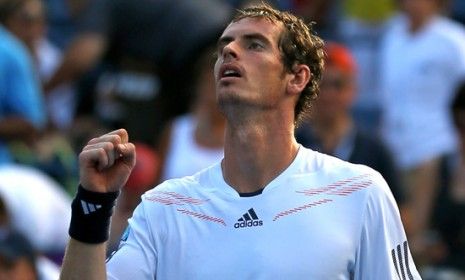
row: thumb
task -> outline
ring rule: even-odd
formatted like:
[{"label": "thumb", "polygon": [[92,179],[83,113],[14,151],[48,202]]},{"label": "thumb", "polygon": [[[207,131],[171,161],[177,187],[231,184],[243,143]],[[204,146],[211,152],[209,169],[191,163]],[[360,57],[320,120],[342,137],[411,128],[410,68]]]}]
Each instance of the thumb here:
[{"label": "thumb", "polygon": [[122,161],[122,163],[126,164],[128,167],[132,169],[135,165],[136,161],[136,156],[135,145],[131,143],[127,143],[123,144],[118,144],[117,149],[117,151],[119,155],[118,160]]}]

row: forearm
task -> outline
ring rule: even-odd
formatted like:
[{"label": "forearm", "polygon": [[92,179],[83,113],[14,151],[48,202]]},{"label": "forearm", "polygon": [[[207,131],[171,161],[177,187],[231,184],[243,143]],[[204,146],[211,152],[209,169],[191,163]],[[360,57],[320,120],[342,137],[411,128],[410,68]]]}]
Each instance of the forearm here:
[{"label": "forearm", "polygon": [[106,48],[106,41],[104,37],[96,33],[85,33],[87,34],[82,34],[73,41],[68,49],[65,53],[62,63],[48,82],[44,85],[44,89],[47,93],[61,84],[73,81],[97,64]]},{"label": "forearm", "polygon": [[5,141],[20,140],[24,140],[29,141],[33,139],[37,135],[37,131],[35,127],[28,121],[22,118],[18,117],[9,117],[0,121],[0,139]]},{"label": "forearm", "polygon": [[130,173],[135,164],[135,146],[128,142],[128,134],[123,128],[90,140],[79,155],[80,173],[80,185],[78,186],[76,195],[71,205],[72,212],[69,230],[70,239],[63,262],[60,279],[84,279],[89,280],[106,279],[106,245],[109,235],[110,220],[117,197],[121,188],[125,184]]},{"label": "forearm", "polygon": [[69,242],[63,262],[60,277],[61,280],[70,280],[75,279],[79,280],[83,279],[94,280],[99,280],[106,279],[106,270],[105,266],[106,250],[106,243],[92,244],[84,243],[71,238]]}]

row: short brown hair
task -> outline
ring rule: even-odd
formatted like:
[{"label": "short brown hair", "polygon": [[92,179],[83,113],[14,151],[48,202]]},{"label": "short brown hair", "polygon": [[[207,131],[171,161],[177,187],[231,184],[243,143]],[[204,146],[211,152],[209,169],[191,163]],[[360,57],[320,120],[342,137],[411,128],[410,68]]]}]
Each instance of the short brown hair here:
[{"label": "short brown hair", "polygon": [[264,18],[274,23],[283,23],[284,29],[281,35],[278,44],[286,71],[291,72],[294,65],[299,64],[305,64],[310,68],[311,74],[310,80],[302,92],[296,104],[294,116],[296,124],[300,123],[309,112],[313,100],[317,97],[319,90],[319,86],[324,66],[324,43],[322,39],[316,35],[313,29],[313,23],[307,24],[300,18],[288,12],[276,10],[267,4],[263,3],[256,6],[251,6],[238,11],[231,22],[236,22],[246,18]]}]

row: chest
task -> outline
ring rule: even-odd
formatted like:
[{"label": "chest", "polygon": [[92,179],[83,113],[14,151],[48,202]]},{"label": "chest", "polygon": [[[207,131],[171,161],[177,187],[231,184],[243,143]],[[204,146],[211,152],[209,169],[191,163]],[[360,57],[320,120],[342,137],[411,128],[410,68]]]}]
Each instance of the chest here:
[{"label": "chest", "polygon": [[[272,278],[283,279],[348,279],[351,265],[353,264],[360,233],[360,220],[362,209],[352,202],[353,198],[341,195],[309,195],[304,191],[262,196],[231,201],[215,198],[205,199],[201,203],[178,205],[170,209],[167,230],[159,240],[158,248],[159,260],[164,260],[164,264],[159,263],[160,273],[173,278],[208,279],[215,275],[224,279],[268,279]],[[175,269],[170,263],[176,263]]]}]

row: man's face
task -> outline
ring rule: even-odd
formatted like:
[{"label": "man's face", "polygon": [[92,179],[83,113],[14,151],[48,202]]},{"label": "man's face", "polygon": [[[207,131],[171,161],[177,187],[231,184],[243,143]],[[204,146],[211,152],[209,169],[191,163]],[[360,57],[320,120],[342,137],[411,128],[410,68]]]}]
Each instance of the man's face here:
[{"label": "man's face", "polygon": [[434,14],[438,8],[438,0],[402,0],[401,3],[403,9],[407,14],[410,17],[415,20],[416,19],[422,19]]},{"label": "man's face", "polygon": [[11,32],[25,43],[28,47],[32,49],[37,41],[44,36],[45,32],[45,19],[44,8],[42,2],[38,0],[30,0],[23,3],[21,8],[8,19],[7,25]]},{"label": "man's face", "polygon": [[231,23],[225,30],[219,40],[218,47],[218,57],[214,69],[216,84],[217,97],[222,108],[227,104],[240,104],[253,106],[257,108],[268,109],[276,107],[286,91],[286,85],[290,75],[285,72],[278,43],[283,27],[261,18],[246,18],[237,22]]}]

